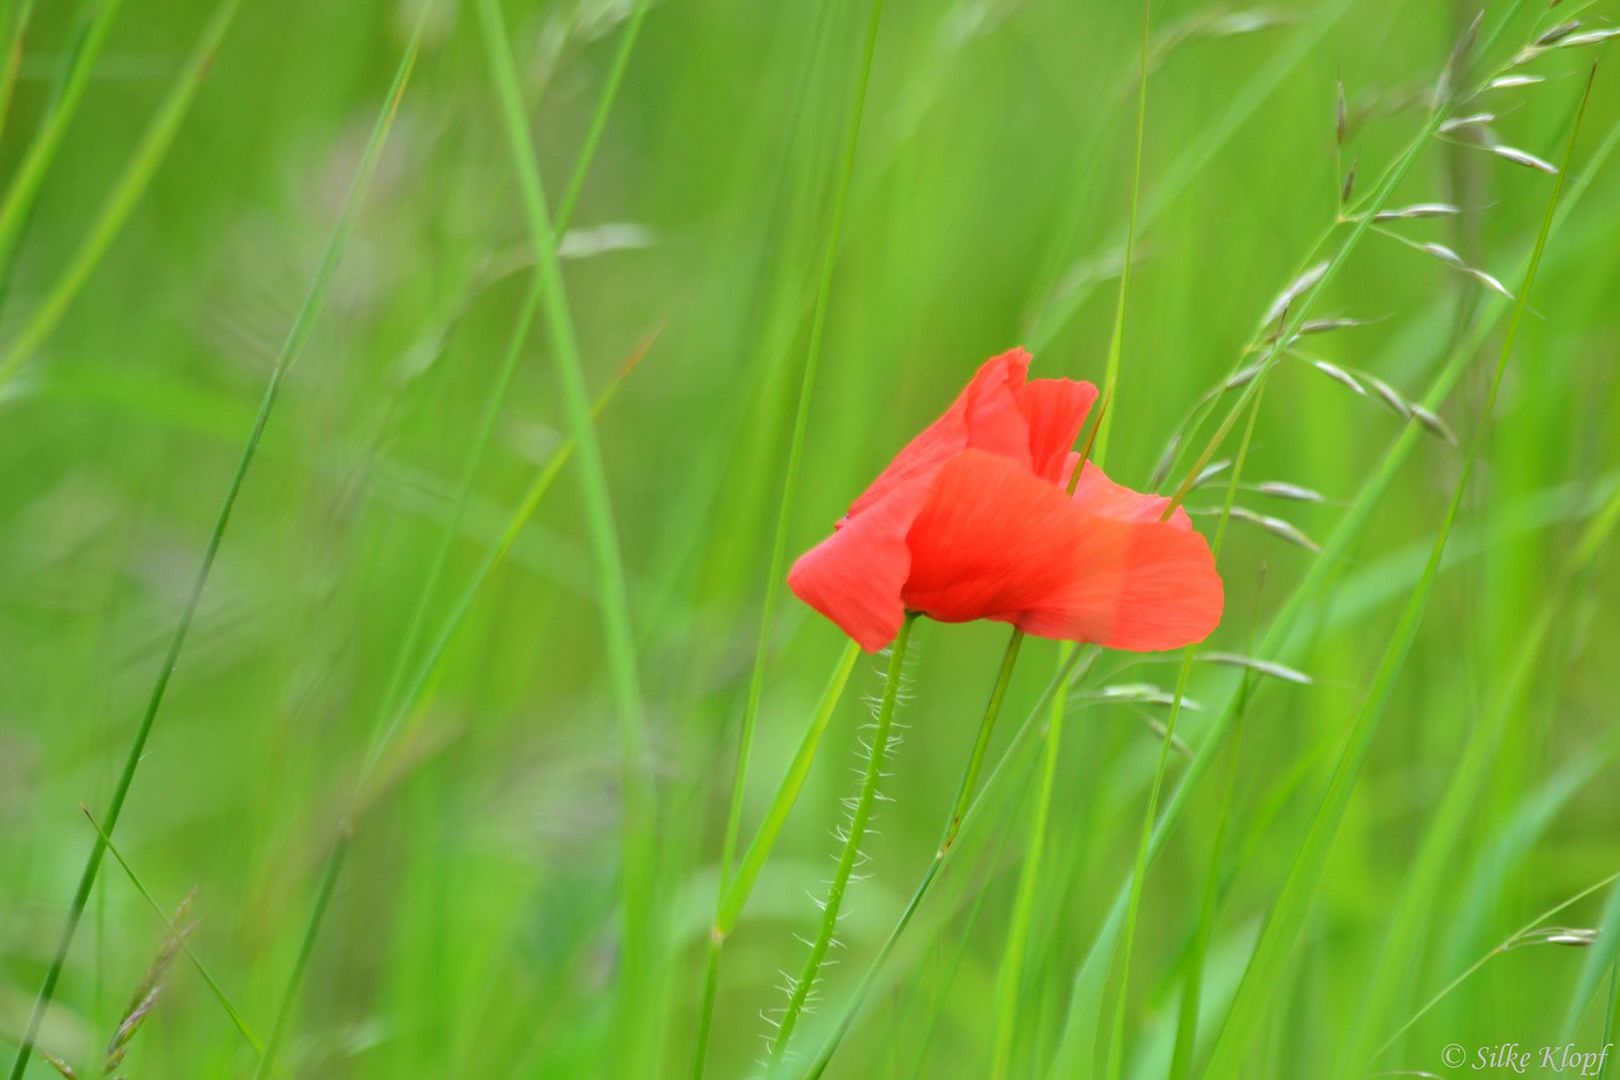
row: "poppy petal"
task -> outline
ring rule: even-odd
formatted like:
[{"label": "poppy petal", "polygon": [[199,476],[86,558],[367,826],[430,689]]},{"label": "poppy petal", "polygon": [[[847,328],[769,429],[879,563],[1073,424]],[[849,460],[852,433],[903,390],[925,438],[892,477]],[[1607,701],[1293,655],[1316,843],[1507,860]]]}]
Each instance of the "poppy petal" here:
[{"label": "poppy petal", "polygon": [[843,519],[834,534],[799,557],[786,579],[794,594],[837,625],[869,652],[886,646],[898,633],[905,611],[900,596],[910,568],[910,556],[905,537],[929,492],[929,485],[912,483],[897,489],[859,515]]},{"label": "poppy petal", "polygon": [[1029,451],[1033,470],[1052,483],[1061,483],[1067,471],[1065,464],[1086,417],[1098,395],[1097,388],[1089,382],[1060,379],[1041,379],[1028,382],[1019,392],[1019,405],[1029,428]]},{"label": "poppy petal", "polygon": [[[1159,522],[1171,500],[1167,497],[1137,492],[1113,481],[1095,463],[1087,461],[1073,493],[1073,499],[1089,512],[1099,516],[1124,521],[1147,522]],[[1191,521],[1183,508],[1177,507],[1168,522],[1184,531],[1191,530]],[[1066,469],[1066,474],[1072,476],[1074,464],[1072,459]]]},{"label": "poppy petal", "polygon": [[1065,586],[1076,570],[1073,551],[1084,516],[1059,487],[999,455],[969,449],[943,467],[906,540],[911,552],[911,570],[904,592],[905,605],[941,621],[956,622],[985,618],[1014,622],[1024,611]]},{"label": "poppy petal", "polygon": [[1158,651],[1183,647],[1203,640],[1218,626],[1224,606],[1223,587],[1208,546],[1201,535],[1170,522],[1132,522],[1086,515],[1077,574],[1068,582],[1025,613],[1017,625],[1035,636],[1096,642],[1108,648],[1132,651]]},{"label": "poppy petal", "polygon": [[1223,603],[1221,583],[1205,540],[1189,529],[1145,515],[1147,504],[1129,505],[1110,488],[1093,487],[1111,498],[1097,501],[1112,513],[1101,514],[1004,458],[969,450],[945,466],[907,538],[912,566],[903,594],[905,606],[951,622],[984,618],[1013,623],[1035,636],[1095,642],[1107,647],[1134,650],[1168,650],[1204,639],[1218,623]]},{"label": "poppy petal", "polygon": [[1028,426],[1018,406],[1018,391],[1023,387],[1031,357],[1023,349],[1014,349],[985,361],[947,411],[908,443],[851,506],[850,516],[858,516],[902,486],[931,483],[938,470],[966,448],[977,447],[1028,462],[1029,444]]}]

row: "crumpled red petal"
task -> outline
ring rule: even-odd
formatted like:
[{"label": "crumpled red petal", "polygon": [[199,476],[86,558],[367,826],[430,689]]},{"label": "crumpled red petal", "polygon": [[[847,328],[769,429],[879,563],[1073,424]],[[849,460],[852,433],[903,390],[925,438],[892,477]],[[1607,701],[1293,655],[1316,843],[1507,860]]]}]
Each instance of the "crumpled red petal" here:
[{"label": "crumpled red petal", "polygon": [[1056,486],[995,456],[968,450],[945,467],[910,531],[911,568],[903,596],[905,606],[949,623],[984,618],[1011,623],[1037,636],[1099,643],[1107,647],[1144,651],[1176,648],[1204,639],[1218,624],[1224,600],[1221,583],[1204,538],[1182,525],[1147,516],[1153,504],[1140,500],[1130,507],[1120,492],[1139,500],[1154,499],[1118,488],[1099,473],[1093,493],[1108,514],[1097,513]]},{"label": "crumpled red petal", "polygon": [[946,412],[908,443],[850,507],[849,517],[855,517],[902,486],[931,483],[940,468],[961,451],[973,446],[1028,463],[1030,441],[1029,428],[1019,404],[1019,392],[1023,389],[1030,357],[1024,349],[1016,348],[985,361]]},{"label": "crumpled red petal", "polygon": [[1065,487],[1080,458],[1070,450],[1098,393],[1090,383],[1059,379],[1025,382],[1030,356],[1016,348],[985,362],[946,412],[905,447],[856,501],[833,535],[799,558],[787,578],[792,591],[872,652],[893,640],[908,608],[951,623],[984,618],[1012,623],[1033,634],[1138,650],[1169,649],[1203,639],[1218,622],[1224,598],[1208,547],[1179,508],[1169,521],[1159,521],[1169,500],[1116,485],[1094,464],[1085,466],[1071,499]]},{"label": "crumpled red petal", "polygon": [[[1113,481],[1095,463],[1088,461],[1083,468],[1079,482],[1075,486],[1073,498],[1092,514],[1124,521],[1154,522],[1161,520],[1165,509],[1172,501],[1167,497],[1137,492]],[[1192,529],[1191,521],[1183,508],[1177,507],[1168,522],[1185,531]],[[1072,474],[1078,455],[1074,455],[1065,471],[1065,485]]]},{"label": "crumpled red petal", "polygon": [[1037,474],[1054,483],[1062,482],[1073,468],[1067,464],[1074,443],[1099,392],[1092,383],[1065,379],[1032,380],[1020,389],[1019,404],[1028,425],[1031,466]]},{"label": "crumpled red petal", "polygon": [[858,515],[846,519],[831,536],[799,557],[788,574],[788,585],[799,598],[833,622],[869,652],[883,648],[898,633],[905,611],[900,595],[910,570],[911,560],[906,537],[931,488],[913,483],[896,488],[890,495]]}]

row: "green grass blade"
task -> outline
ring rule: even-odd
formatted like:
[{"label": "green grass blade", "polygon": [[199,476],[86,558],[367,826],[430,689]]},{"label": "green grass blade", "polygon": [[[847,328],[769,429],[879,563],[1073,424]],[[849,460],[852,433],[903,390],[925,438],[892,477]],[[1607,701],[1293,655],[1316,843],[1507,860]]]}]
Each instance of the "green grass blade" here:
[{"label": "green grass blade", "polygon": [[[1612,975],[1620,958],[1620,888],[1613,888],[1610,893],[1598,930],[1597,940],[1589,950],[1568,1006],[1560,1038],[1567,1042],[1573,1040],[1580,1021],[1596,994],[1604,977]],[[1605,1019],[1607,1025],[1612,1014],[1612,1002]],[[1602,1043],[1609,1044],[1606,1036]]]},{"label": "green grass blade", "polygon": [[[429,607],[440,582],[471,495],[475,475],[491,441],[495,425],[506,401],[516,367],[544,294],[539,273],[531,279],[501,361],[491,393],[460,482],[453,511],[442,532],[397,654],[396,665],[382,700],[385,721],[415,704],[399,698],[408,664],[416,651]],[[649,0],[637,0],[617,49],[605,85],[593,111],[590,128],[580,150],[555,222],[555,235],[560,237],[566,233],[619,91]],[[389,739],[375,735],[368,759],[373,767]],[[572,438],[558,457],[558,469],[572,452]],[[639,354],[624,367],[626,374],[640,359]],[[605,399],[593,406],[593,418],[599,414]],[[452,615],[451,632],[459,619]],[[609,394],[621,379],[615,379]],[[494,568],[492,562],[483,573]]]},{"label": "green grass blade", "polygon": [[[1067,683],[1059,685],[1048,722],[1038,795],[996,985],[997,1014],[992,1052],[991,1075],[999,1080],[1010,1069],[1025,953],[1040,883],[1041,869],[1067,705]],[[1107,458],[1117,392],[1129,292],[1137,237],[1145,137],[1151,30],[1150,4],[1143,0],[1140,49],[1137,67],[1137,99],[1131,191],[1123,261],[1105,366],[1101,411],[1082,460],[1094,460],[1100,468]],[[1058,656],[1060,669],[1075,646],[1065,643]],[[1070,488],[1077,482],[1083,465],[1076,469]]]},{"label": "green grass blade", "polygon": [[[7,383],[53,331],[130,216],[172,144],[240,6],[240,0],[223,0],[208,22],[186,62],[77,250],[0,361],[0,388]],[[0,212],[0,253],[8,242],[10,198]],[[97,10],[97,27],[105,13],[117,7],[116,0]],[[61,110],[66,111],[76,98],[65,98]],[[25,183],[25,175],[18,175],[17,186]]]},{"label": "green grass blade", "polygon": [[1217,1040],[1206,1074],[1213,1077],[1240,1075],[1279,977],[1287,963],[1321,881],[1327,858],[1360,774],[1360,770],[1416,636],[1453,524],[1457,517],[1475,465],[1487,440],[1497,395],[1509,361],[1530,290],[1551,230],[1564,178],[1568,171],[1585,106],[1583,98],[1531,257],[1481,411],[1480,423],[1471,442],[1425,569],[1400,619],[1349,735],[1327,791],[1257,943],[1248,968]]},{"label": "green grass blade", "polygon": [[1571,588],[1606,545],[1620,519],[1620,492],[1618,488],[1584,531],[1558,586],[1551,590],[1524,636],[1509,670],[1494,695],[1483,722],[1471,727],[1466,744],[1404,881],[1400,898],[1395,903],[1384,942],[1360,1000],[1364,1003],[1339,1066],[1340,1076],[1360,1075],[1371,1055],[1371,1039],[1387,1026],[1389,1005],[1394,1001],[1407,962],[1432,916],[1433,900],[1440,894],[1443,875],[1459,837],[1477,808],[1503,733],[1530,687],[1543,650]]},{"label": "green grass blade", "polygon": [[[1296,37],[1289,47],[1275,56],[1233,95],[1227,107],[1215,118],[1201,127],[1198,136],[1189,142],[1161,176],[1157,185],[1149,192],[1140,209],[1137,227],[1145,230],[1161,215],[1310,53],[1351,6],[1351,0],[1332,0]],[[1043,312],[1044,318],[1031,330],[1029,348],[1038,354],[1051,343],[1089,297],[1091,290],[1087,287],[1069,294]]]},{"label": "green grass blade", "polygon": [[[1120,970],[1112,1029],[1108,1044],[1106,1078],[1117,1080],[1123,1073],[1130,966],[1141,898],[1145,885],[1159,798],[1168,767],[1173,740],[1198,648],[1192,645],[1184,650],[1171,707],[1151,784],[1136,852],[1117,962]],[[1224,501],[1211,545],[1212,555],[1218,565],[1232,509],[1251,446],[1264,390],[1263,383],[1251,403],[1246,424],[1229,476]]]},{"label": "green grass blade", "polygon": [[86,807],[81,803],[81,810],[139,894],[165,923],[166,928],[180,943],[181,947],[243,1038],[256,1053],[262,1052],[263,1044],[251,1028],[243,1015],[192,948],[188,940],[180,936],[179,929],[161,906],[117,847],[96,822]]},{"label": "green grass blade", "polygon": [[[741,828],[741,816],[770,647],[776,606],[781,592],[786,564],[788,533],[794,508],[836,267],[883,8],[883,0],[872,0],[858,75],[845,125],[836,175],[832,207],[811,318],[808,341],[772,542],[771,552],[737,750],[719,868],[718,906],[725,904]],[[693,1078],[702,1077],[717,990],[723,937],[712,940],[706,963],[692,1073]]]},{"label": "green grass blade", "polygon": [[54,104],[31,142],[0,202],[0,267],[8,267],[15,256],[15,248],[44,178],[77,112],[122,0],[106,0],[93,13],[70,56],[61,89]]},{"label": "green grass blade", "polygon": [[626,1074],[641,1075],[652,1066],[643,1055],[657,1052],[662,1007],[646,984],[661,964],[655,926],[656,858],[653,830],[656,800],[648,762],[638,667],[622,558],[605,467],[591,416],[591,407],[552,227],[509,38],[497,0],[480,0],[479,10],[484,43],[506,130],[542,286],[542,308],[566,413],[577,450],[587,529],[593,553],[609,674],[620,730],[623,775],[621,786],[625,818],[623,851],[624,935],[618,1005],[616,1047]]},{"label": "green grass blade", "polygon": [[732,931],[807,779],[822,737],[839,702],[861,652],[857,643],[850,641],[842,652],[799,746],[783,778],[761,825],[738,865],[737,872],[724,894],[713,924],[712,935],[722,939]]},{"label": "green grass blade", "polygon": [[[106,837],[114,834],[147,741],[189,632],[242,486],[255,457],[287,371],[300,354],[322,308],[332,278],[350,238],[417,55],[423,23],[419,23],[396,72],[387,100],[377,119],[337,221],[303,301],[280,350],[216,518],[201,561],[191,583],[182,613],[170,641],[108,806],[100,818]],[[99,833],[84,867],[57,946],[11,1071],[11,1080],[22,1080],[42,1018],[54,994],[70,947],[105,852],[105,844]]]},{"label": "green grass blade", "polygon": [[[1615,1033],[1620,1030],[1620,962],[1617,962],[1610,972],[1610,994],[1601,1043],[1604,1046],[1613,1046]],[[1613,1062],[1611,1054],[1603,1059],[1597,1080],[1608,1080]]]},{"label": "green grass blade", "polygon": [[0,135],[4,134],[15,92],[16,84],[23,53],[23,45],[36,0],[22,0],[13,8],[8,2],[5,15],[0,21]]},{"label": "green grass blade", "polygon": [[310,918],[306,922],[286,986],[280,997],[271,1031],[253,1074],[254,1080],[263,1080],[273,1074],[279,1050],[293,1017],[304,975],[312,957],[320,928],[350,847],[351,834],[346,829],[340,836],[325,864]]},{"label": "green grass blade", "polygon": [[1493,959],[1509,951],[1519,940],[1557,914],[1620,880],[1620,872],[1614,872],[1549,908],[1519,928],[1461,972],[1434,995],[1388,1038],[1378,1050],[1379,1054],[1392,1045],[1450,994]]}]

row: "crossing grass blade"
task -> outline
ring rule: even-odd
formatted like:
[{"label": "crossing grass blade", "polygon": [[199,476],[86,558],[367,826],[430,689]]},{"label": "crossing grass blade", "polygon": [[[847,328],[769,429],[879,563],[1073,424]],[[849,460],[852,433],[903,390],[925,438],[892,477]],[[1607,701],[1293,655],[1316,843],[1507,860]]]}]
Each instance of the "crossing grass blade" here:
[{"label": "crossing grass blade", "polygon": [[189,936],[181,936],[180,930],[169,916],[165,908],[157,902],[136,872],[116,846],[95,821],[87,808],[81,804],[80,808],[93,829],[100,835],[108,850],[136,890],[165,924],[168,931],[175,938],[239,1033],[255,1053],[262,1053],[263,1043],[253,1031],[241,1011],[234,1003],[191,946]]},{"label": "crossing grass blade", "polygon": [[[1549,593],[1522,640],[1512,664],[1492,698],[1483,721],[1471,728],[1455,769],[1408,870],[1399,900],[1393,905],[1386,935],[1363,994],[1365,1007],[1357,1019],[1338,1068],[1341,1076],[1359,1075],[1371,1057],[1372,1039],[1387,1027],[1390,1010],[1414,949],[1433,916],[1434,900],[1440,894],[1441,878],[1470,815],[1475,811],[1507,725],[1522,707],[1552,630],[1574,587],[1606,545],[1620,519],[1620,491],[1616,491],[1589,523],[1557,585]],[[1601,976],[1601,966],[1583,968],[1583,977],[1595,979]],[[1595,986],[1595,981],[1585,988],[1588,995]]]},{"label": "crossing grass blade", "polygon": [[[0,279],[8,278],[18,242],[41,186],[75,117],[123,0],[105,0],[93,12],[70,52],[61,87],[43,123],[35,133],[0,202]],[[19,37],[27,22],[28,11],[19,11],[14,25]],[[10,65],[20,63],[18,42],[11,45]]]},{"label": "crossing grass blade", "polygon": [[106,839],[113,836],[171,678],[190,631],[236,503],[255,458],[286,373],[300,355],[317,320],[349,240],[416,61],[427,9],[405,50],[314,276],[277,356],[251,428],[242,449],[155,680],[106,810],[100,816],[101,826],[81,874],[61,934],[11,1070],[11,1080],[21,1080],[45,1012],[52,998],[106,849]]},{"label": "crossing grass blade", "polygon": [[[170,149],[230,26],[240,8],[240,0],[223,0],[209,19],[192,52],[73,256],[0,360],[0,390],[11,380],[54,330],[123,227]],[[0,266],[20,224],[12,224],[10,195],[0,210]],[[95,50],[99,50],[104,21],[121,0],[103,3],[95,13]],[[82,88],[75,73],[56,115],[76,104]],[[14,183],[14,188],[39,182],[24,170]]]}]

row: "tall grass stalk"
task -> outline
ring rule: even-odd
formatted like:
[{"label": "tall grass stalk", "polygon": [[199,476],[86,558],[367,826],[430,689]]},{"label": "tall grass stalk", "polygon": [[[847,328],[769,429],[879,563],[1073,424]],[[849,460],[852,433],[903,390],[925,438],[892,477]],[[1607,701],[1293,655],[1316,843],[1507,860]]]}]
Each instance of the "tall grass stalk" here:
[{"label": "tall grass stalk", "polygon": [[[1066,682],[1057,688],[1048,722],[1039,790],[996,985],[997,1007],[991,1074],[997,1080],[1006,1076],[1010,1068],[1022,978],[1024,956],[1038,892],[1053,790],[1059,762],[1068,695]],[[1129,288],[1134,262],[1142,178],[1151,34],[1151,4],[1143,0],[1131,190],[1124,253],[1104,373],[1103,402],[1091,440],[1070,484],[1071,495],[1088,458],[1102,468],[1109,446],[1123,345]],[[1059,651],[1059,669],[1077,646],[1066,642]]]},{"label": "tall grass stalk", "polygon": [[[1360,491],[1316,560],[1275,617],[1261,645],[1260,656],[1272,657],[1289,643],[1301,614],[1365,527],[1376,504],[1422,436],[1417,425],[1409,424]],[[1091,1034],[1099,1023],[1103,982],[1124,918],[1131,885],[1126,881],[1076,976],[1059,1049],[1058,1068],[1077,1068],[1091,1057]],[[1355,208],[1351,231],[1311,287],[1284,313],[1276,342],[1289,341],[1350,254],[1450,111],[1452,100],[1442,96],[1417,135],[1385,172],[1373,192]],[[1221,710],[1170,799],[1153,833],[1148,862],[1156,858],[1234,722],[1235,710],[1231,705]],[[1257,376],[1248,383],[1175,492],[1175,502],[1183,500],[1252,395],[1257,393],[1281,355],[1274,345]],[[1471,353],[1457,348],[1423,400],[1427,408],[1434,409],[1457,381]],[[1483,52],[1511,22],[1523,0],[1517,0],[1484,40]]]},{"label": "tall grass stalk", "polygon": [[[1198,1025],[1202,1001],[1202,987],[1209,947],[1222,891],[1222,869],[1232,822],[1232,805],[1241,769],[1242,718],[1257,679],[1255,671],[1245,670],[1239,687],[1236,707],[1237,719],[1230,739],[1229,760],[1218,809],[1214,818],[1216,825],[1197,918],[1186,964],[1168,1080],[1183,1080],[1190,1075],[1197,1047]],[[1252,639],[1249,652],[1253,654]],[[1258,610],[1259,588],[1256,597]]]},{"label": "tall grass stalk", "polygon": [[[104,0],[92,15],[71,51],[60,91],[30,143],[0,201],[0,280],[7,278],[20,236],[44,179],[75,116],[123,0]],[[11,47],[20,50],[20,34],[26,23],[26,12],[20,12],[17,23],[18,39]]]},{"label": "tall grass stalk", "polygon": [[815,989],[826,954],[834,943],[844,897],[857,862],[862,858],[860,847],[865,838],[891,746],[894,715],[904,677],[904,660],[917,615],[908,612],[891,647],[884,687],[873,725],[866,771],[844,835],[844,844],[822,908],[822,917],[816,940],[811,947],[798,977],[791,982],[789,1001],[776,1028],[771,1047],[770,1061],[773,1072],[783,1065],[801,1014]]},{"label": "tall grass stalk", "polygon": [[350,238],[418,54],[427,7],[396,70],[390,91],[378,116],[338,218],[302,304],[276,358],[253,423],[220,506],[178,622],[171,637],[107,809],[100,815],[101,827],[84,866],[54,956],[48,968],[11,1072],[11,1080],[22,1080],[45,1011],[54,995],[69,949],[106,849],[107,838],[113,836],[170,680],[190,630],[242,486],[255,457],[287,371],[302,352],[323,305],[333,277]]},{"label": "tall grass stalk", "polygon": [[[1152,779],[1134,861],[1120,947],[1116,962],[1120,971],[1105,1071],[1106,1080],[1117,1080],[1122,1075],[1129,999],[1130,966],[1140,905],[1148,869],[1149,855],[1160,795],[1166,774],[1178,720],[1181,714],[1197,650],[1197,646],[1189,646],[1183,653],[1164,735]],[[1233,506],[1250,449],[1264,391],[1263,384],[1250,405],[1245,427],[1230,472],[1223,504],[1211,545],[1213,557],[1218,565]]]},{"label": "tall grass stalk", "polygon": [[620,729],[622,764],[623,835],[622,866],[624,916],[615,1043],[623,1073],[640,1076],[652,1066],[646,1055],[657,1054],[662,1008],[647,983],[661,965],[656,927],[657,851],[654,840],[656,794],[649,769],[639,673],[623,564],[604,462],[592,421],[591,407],[535,149],[530,135],[519,78],[498,0],[480,0],[479,11],[485,47],[516,169],[542,287],[542,307],[566,414],[577,449],[587,529],[596,566],[596,580],[610,680]]},{"label": "tall grass stalk", "polygon": [[[883,0],[871,0],[855,88],[852,94],[837,166],[833,200],[811,318],[808,341],[775,526],[737,750],[719,866],[719,881],[714,924],[718,929],[720,910],[726,903],[740,831],[752,749],[786,560],[788,533],[793,514],[833,284],[883,8]],[[703,1076],[718,984],[724,933],[710,932],[692,1067],[693,1078]]]},{"label": "tall grass stalk", "polygon": [[1206,1073],[1215,1077],[1238,1074],[1246,1060],[1279,977],[1291,953],[1325,869],[1326,860],[1367,753],[1414,640],[1473,470],[1489,437],[1494,408],[1535,276],[1545,249],[1592,85],[1589,77],[1542,223],[1480,412],[1480,422],[1471,440],[1426,566],[1386,648],[1363,705],[1358,712],[1328,788],[1257,943],[1213,1051]]},{"label": "tall grass stalk", "polygon": [[[240,0],[222,0],[203,30],[193,50],[72,257],[0,360],[0,388],[10,381],[52,333],[125,224],[172,145],[240,5]],[[4,275],[20,223],[11,226],[6,216],[11,204],[10,196],[0,212],[0,281]],[[122,0],[112,0],[97,9],[95,27],[103,26],[102,17]],[[74,97],[64,99],[53,119],[78,101]],[[20,174],[12,188],[36,181]]]},{"label": "tall grass stalk", "polygon": [[[445,524],[417,596],[381,706],[382,711],[368,754],[368,771],[387,746],[391,729],[384,726],[414,703],[400,698],[406,672],[420,642],[431,603],[436,594],[467,509],[477,472],[485,456],[510,389],[512,379],[544,294],[542,277],[537,271],[531,278],[501,360],[463,471],[450,517]],[[553,234],[558,240],[566,234],[607,124],[650,0],[636,0],[622,35],[558,210]],[[593,418],[606,402],[599,401],[593,408]]]}]

